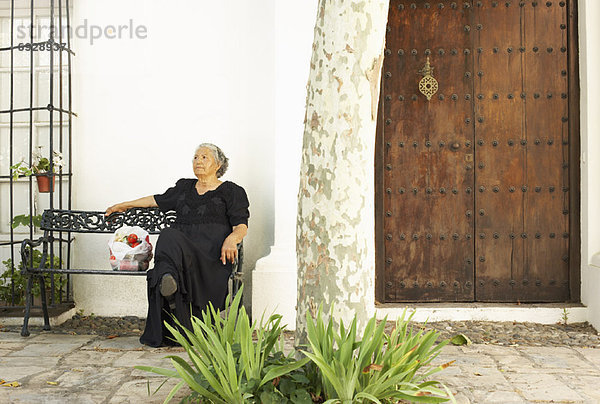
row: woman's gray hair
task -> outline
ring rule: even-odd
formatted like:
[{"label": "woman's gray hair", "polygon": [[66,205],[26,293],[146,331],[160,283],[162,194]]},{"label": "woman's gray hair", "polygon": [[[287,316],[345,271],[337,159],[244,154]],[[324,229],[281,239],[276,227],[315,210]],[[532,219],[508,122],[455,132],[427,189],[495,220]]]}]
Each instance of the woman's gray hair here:
[{"label": "woman's gray hair", "polygon": [[209,143],[203,143],[198,145],[195,151],[196,152],[201,148],[207,148],[211,151],[216,162],[220,167],[216,173],[216,177],[219,178],[224,175],[228,168],[228,162],[229,160],[221,149],[217,146],[213,144]]}]

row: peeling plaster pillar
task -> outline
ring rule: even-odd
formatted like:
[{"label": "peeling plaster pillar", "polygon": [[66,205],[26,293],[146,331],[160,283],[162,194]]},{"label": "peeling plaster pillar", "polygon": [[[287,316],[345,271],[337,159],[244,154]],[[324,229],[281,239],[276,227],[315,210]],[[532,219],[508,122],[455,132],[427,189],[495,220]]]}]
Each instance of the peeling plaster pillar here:
[{"label": "peeling plaster pillar", "polygon": [[305,341],[305,317],[307,312],[313,312],[322,302],[326,314],[333,305],[333,319],[349,324],[356,316],[359,329],[363,329],[368,319],[374,312],[374,152],[379,88],[389,0],[350,1],[336,0],[320,0],[315,30],[308,88],[298,202],[297,236],[298,276],[297,341]]},{"label": "peeling plaster pillar", "polygon": [[283,315],[283,322],[289,330],[294,330],[296,323],[297,283],[297,263],[295,243],[295,227],[297,211],[297,188],[301,154],[306,87],[309,71],[308,61],[310,60],[312,34],[316,12],[317,0],[276,0],[274,5],[275,9],[275,101],[275,180],[274,186],[275,204],[274,242],[269,255],[257,261],[255,269],[252,274],[252,311],[253,319],[259,319],[263,313],[270,314],[274,312]]}]

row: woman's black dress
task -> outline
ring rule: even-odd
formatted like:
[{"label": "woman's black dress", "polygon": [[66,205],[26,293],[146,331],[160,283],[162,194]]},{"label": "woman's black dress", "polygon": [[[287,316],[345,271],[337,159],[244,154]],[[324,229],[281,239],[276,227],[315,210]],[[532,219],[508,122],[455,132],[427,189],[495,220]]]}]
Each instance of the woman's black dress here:
[{"label": "woman's black dress", "polygon": [[[210,301],[217,308],[223,309],[227,293],[228,280],[232,269],[230,261],[224,265],[220,259],[222,244],[234,226],[248,223],[249,216],[247,195],[243,188],[229,181],[225,181],[214,190],[199,195],[195,189],[197,179],[180,179],[174,186],[161,195],[154,195],[157,206],[163,211],[176,210],[176,218],[172,226],[161,231],[156,247],[154,259],[155,267],[147,272],[148,312],[146,327],[140,339],[141,343],[155,347],[163,345],[172,345],[171,335],[164,325],[165,320],[174,326],[171,313],[188,329],[192,329],[190,318],[191,314],[199,317]],[[177,292],[167,300],[160,293],[160,280],[167,272],[174,277],[178,285]]]}]

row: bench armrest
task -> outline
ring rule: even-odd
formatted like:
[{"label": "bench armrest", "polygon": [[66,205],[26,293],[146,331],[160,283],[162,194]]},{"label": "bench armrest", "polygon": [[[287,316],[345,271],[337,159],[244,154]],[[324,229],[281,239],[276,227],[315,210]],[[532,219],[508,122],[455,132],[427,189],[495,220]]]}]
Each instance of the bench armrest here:
[{"label": "bench armrest", "polygon": [[43,254],[39,269],[43,269],[44,262],[47,255],[48,236],[45,235],[35,240],[26,239],[22,241],[21,246],[21,257],[23,265],[22,268],[22,272],[25,274],[33,270],[32,254],[31,252],[35,246],[37,247],[43,244]]}]

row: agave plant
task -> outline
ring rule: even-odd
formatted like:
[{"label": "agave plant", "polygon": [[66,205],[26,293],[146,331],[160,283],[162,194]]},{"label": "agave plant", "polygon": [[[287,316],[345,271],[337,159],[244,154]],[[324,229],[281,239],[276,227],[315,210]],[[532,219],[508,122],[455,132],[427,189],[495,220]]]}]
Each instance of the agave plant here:
[{"label": "agave plant", "polygon": [[192,317],[192,330],[185,329],[175,317],[176,328],[164,323],[176,340],[187,352],[190,363],[181,357],[174,355],[167,356],[171,361],[175,369],[167,369],[137,365],[136,368],[173,378],[182,379],[170,392],[164,402],[169,402],[181,387],[188,385],[196,394],[215,403],[232,404],[254,402],[261,402],[260,394],[273,393],[273,383],[267,384],[305,365],[310,359],[296,361],[290,356],[284,357],[280,351],[275,349],[284,328],[281,324],[281,315],[272,315],[265,322],[263,317],[259,323],[250,323],[249,318],[241,302],[243,288],[241,288],[231,302],[228,296],[225,311],[221,313],[211,305],[202,313],[202,319]]},{"label": "agave plant", "polygon": [[314,319],[307,313],[307,329],[310,351],[302,352],[318,366],[321,373],[322,384],[327,403],[395,402],[399,400],[434,403],[455,400],[449,390],[439,382],[428,380],[431,375],[442,370],[452,363],[448,363],[435,367],[428,366],[438,354],[447,341],[434,345],[439,336],[434,330],[424,334],[422,330],[414,333],[408,324],[412,315],[405,321],[405,313],[398,319],[395,330],[389,336],[384,333],[385,320],[377,325],[375,317],[371,318],[366,327],[362,339],[358,342],[356,318],[347,329],[341,321],[338,332],[334,332],[334,325],[331,315],[327,325],[323,319],[322,307]]}]

